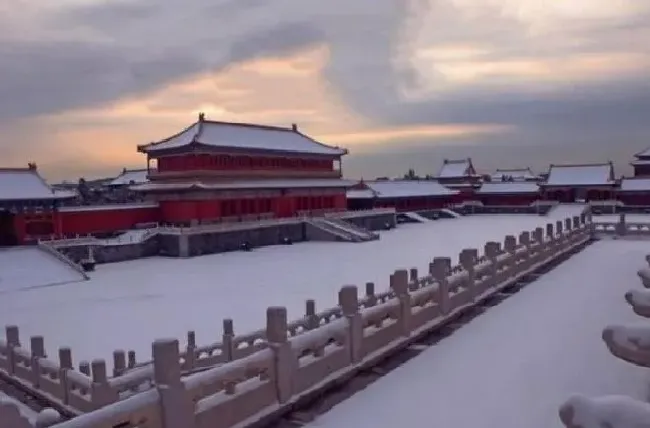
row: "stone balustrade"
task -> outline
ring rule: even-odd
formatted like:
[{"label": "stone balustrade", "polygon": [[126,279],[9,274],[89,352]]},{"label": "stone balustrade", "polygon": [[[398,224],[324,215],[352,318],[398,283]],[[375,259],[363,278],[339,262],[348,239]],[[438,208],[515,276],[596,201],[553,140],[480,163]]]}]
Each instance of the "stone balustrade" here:
[{"label": "stone balustrade", "polygon": [[477,249],[468,248],[459,253],[457,265],[448,257],[436,257],[430,262],[427,274],[421,274],[416,268],[396,270],[389,278],[389,290],[377,294],[374,283],[367,283],[362,296],[356,285],[346,285],[339,291],[337,307],[318,312],[314,300],[307,301],[304,318],[290,322],[285,307],[268,308],[266,328],[244,335],[235,335],[232,320],[224,320],[221,342],[198,347],[193,331],[188,333],[187,344],[182,350],[177,339],[157,340],[152,347],[153,361],[142,364],[136,363],[134,354],[116,350],[113,356],[113,376],[109,377],[105,360],[81,363],[78,371],[73,368],[71,351],[66,348],[59,349],[58,363],[46,356],[43,337],[31,337],[29,351],[22,344],[16,326],[7,327],[7,340],[0,342],[0,376],[8,377],[39,393],[79,416],[56,426],[60,428],[98,428],[120,426],[139,426],[153,428],[168,426],[225,428],[284,412],[303,397],[318,392],[401,349],[418,338],[435,330],[463,311],[480,303],[544,265],[561,257],[592,238],[591,228],[584,215],[507,237],[503,243],[487,242],[481,255]]},{"label": "stone balustrade", "polygon": [[631,235],[634,236],[650,236],[650,223],[628,222],[625,213],[620,213],[618,222],[597,222],[593,223],[594,231],[599,234],[621,236]]}]

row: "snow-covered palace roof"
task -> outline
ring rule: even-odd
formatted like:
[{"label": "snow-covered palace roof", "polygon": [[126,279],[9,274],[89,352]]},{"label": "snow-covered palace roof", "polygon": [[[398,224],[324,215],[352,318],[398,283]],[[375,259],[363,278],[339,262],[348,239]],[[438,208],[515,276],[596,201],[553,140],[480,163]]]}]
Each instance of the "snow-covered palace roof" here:
[{"label": "snow-covered palace roof", "polygon": [[520,181],[504,182],[498,181],[496,182],[489,182],[483,183],[481,187],[477,192],[481,194],[531,194],[539,192],[539,186],[537,183],[529,181]]},{"label": "snow-covered palace roof", "polygon": [[420,197],[434,197],[457,195],[459,192],[445,187],[436,181],[432,180],[379,180],[359,183],[356,189],[348,190],[347,197],[351,199],[391,198]]},{"label": "snow-covered palace roof", "polygon": [[106,184],[109,186],[121,186],[145,183],[149,181],[148,176],[148,169],[143,169],[129,170],[125,168],[122,173],[108,183]]},{"label": "snow-covered palace roof", "polygon": [[650,178],[622,178],[619,191],[624,192],[646,192],[650,191]]},{"label": "snow-covered palace roof", "polygon": [[500,181],[511,178],[514,180],[533,180],[537,178],[532,172],[530,168],[516,168],[514,169],[497,169],[495,173],[491,175],[491,179],[493,182]]},{"label": "snow-covered palace roof", "polygon": [[320,143],[298,131],[297,126],[283,127],[214,121],[206,120],[203,114],[199,114],[199,120],[179,133],[160,141],[138,147],[138,151],[145,153],[151,153],[162,150],[182,148],[194,144],[227,149],[242,149],[338,156],[347,154],[347,150],[337,147],[330,146]]},{"label": "snow-covered palace roof", "polygon": [[570,186],[610,186],[615,184],[614,171],[612,161],[605,163],[584,164],[564,165],[551,165],[549,171],[547,181],[543,184],[546,186],[565,187]]},{"label": "snow-covered palace roof", "polygon": [[465,159],[453,160],[445,159],[441,168],[438,174],[438,178],[455,178],[472,177],[476,176],[476,172],[474,168],[470,157]]},{"label": "snow-covered palace roof", "polygon": [[38,173],[35,166],[30,165],[28,168],[0,168],[0,200],[4,201],[23,200],[45,200],[71,198],[76,196],[76,193],[71,191],[56,191],[50,187]]}]

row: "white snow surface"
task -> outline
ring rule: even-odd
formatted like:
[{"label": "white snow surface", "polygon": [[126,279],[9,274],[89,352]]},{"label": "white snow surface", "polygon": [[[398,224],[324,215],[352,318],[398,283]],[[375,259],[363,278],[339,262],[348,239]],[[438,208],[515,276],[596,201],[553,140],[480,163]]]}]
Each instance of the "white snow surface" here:
[{"label": "white snow surface", "polygon": [[548,186],[562,186],[577,185],[590,186],[607,185],[614,184],[611,175],[612,165],[608,163],[602,164],[566,165],[551,165],[548,178],[545,184]]},{"label": "white snow surface", "polygon": [[347,152],[343,149],[322,144],[299,132],[295,132],[290,128],[210,121],[205,120],[203,123],[197,122],[179,133],[149,147],[156,150],[186,146],[195,141],[201,144],[217,147],[227,147],[268,150],[303,153],[333,155],[338,156]]},{"label": "white snow surface", "polygon": [[448,427],[499,428],[553,428],[562,426],[558,414],[559,406],[575,394],[597,397],[604,395],[625,395],[645,401],[649,376],[646,370],[621,361],[610,354],[601,338],[603,328],[610,323],[639,321],[622,297],[631,286],[638,285],[636,271],[644,262],[648,243],[636,241],[601,241],[591,246],[498,305],[492,308],[418,356],[337,406],[311,424],[310,428],[334,428],[345,427],[366,428],[404,426],[411,428]]},{"label": "white snow surface", "polygon": [[[53,256],[35,247],[19,247],[15,248],[0,249],[0,308],[11,305],[16,299],[16,292],[24,292],[29,290],[83,280],[83,276],[77,271]],[[11,324],[10,320],[0,315],[5,324]],[[1,308],[0,313],[5,311]]]},{"label": "white snow surface", "polygon": [[[119,186],[135,184],[139,184],[149,182],[148,175],[150,170],[144,169],[139,169],[135,170],[125,170],[118,176],[108,183],[109,186]],[[155,170],[151,171],[155,173]]]},{"label": "white snow surface", "polygon": [[38,413],[33,410],[23,403],[16,399],[8,395],[1,391],[0,392],[0,402],[11,403],[16,405],[18,409],[20,414],[25,418],[27,418],[30,422],[34,423],[38,415]]},{"label": "white snow surface", "polygon": [[365,282],[375,281],[377,293],[387,289],[389,276],[396,269],[417,267],[424,275],[433,257],[450,255],[456,263],[462,248],[475,247],[481,251],[485,242],[492,240],[502,241],[506,234],[516,234],[542,226],[555,218],[530,215],[494,216],[485,215],[401,225],[396,229],[381,233],[381,240],[362,243],[310,242],[259,248],[251,252],[235,252],[184,259],[153,258],[97,266],[89,281],[8,294],[0,297],[0,325],[17,324],[22,336],[43,335],[48,352],[54,356],[59,346],[71,346],[75,361],[103,358],[109,359],[115,349],[135,350],[140,361],[151,357],[151,341],[161,337],[176,337],[184,344],[187,331],[195,330],[199,345],[221,341],[223,318],[233,318],[236,333],[245,334],[264,327],[266,307],[279,305],[287,307],[290,319],[296,319],[304,315],[305,299],[315,299],[319,311],[335,306],[340,287],[347,284],[357,284],[362,294]]},{"label": "white snow surface", "polygon": [[56,199],[64,194],[57,195],[38,174],[36,171],[27,169],[4,169],[0,168],[0,200]]},{"label": "white snow surface", "polygon": [[584,204],[575,203],[573,204],[559,204],[554,207],[549,211],[548,216],[556,220],[558,219],[571,218],[575,216],[580,216],[588,206]]},{"label": "white snow surface", "polygon": [[[381,180],[369,182],[365,182],[373,197],[385,198],[408,197],[447,196],[459,194],[459,192],[445,187],[435,180],[399,180]],[[347,194],[352,197],[358,196],[358,194]]]},{"label": "white snow surface", "polygon": [[528,181],[521,181],[503,182],[497,181],[495,182],[489,182],[483,183],[478,193],[483,194],[517,194],[522,193],[526,194],[531,193],[539,193],[539,186],[537,183]]},{"label": "white snow surface", "polygon": [[472,165],[470,159],[461,159],[459,160],[446,160],[438,173],[438,177],[445,178],[455,178],[466,177],[471,175],[471,167]]},{"label": "white snow surface", "polygon": [[574,410],[573,423],[585,428],[598,428],[607,426],[617,428],[641,428],[650,426],[650,403],[633,399],[629,397],[620,395],[613,395],[601,397],[586,397],[580,395],[569,398],[566,404]]},{"label": "white snow surface", "polygon": [[626,192],[627,191],[631,192],[640,191],[650,191],[650,178],[624,178],[621,182],[620,191]]}]

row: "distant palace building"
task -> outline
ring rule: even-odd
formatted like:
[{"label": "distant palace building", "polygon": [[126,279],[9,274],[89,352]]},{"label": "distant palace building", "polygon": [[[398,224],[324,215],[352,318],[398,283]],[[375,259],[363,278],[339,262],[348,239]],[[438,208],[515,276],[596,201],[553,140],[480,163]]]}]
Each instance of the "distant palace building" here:
[{"label": "distant palace building", "polygon": [[80,180],[78,192],[68,185],[58,191],[47,184],[39,174],[34,163],[25,168],[0,168],[0,246],[31,243],[43,238],[84,235],[107,236],[126,230],[160,224],[184,226],[225,222],[239,222],[303,216],[317,217],[333,211],[393,208],[401,212],[435,210],[464,202],[495,206],[526,206],[538,200],[548,200],[566,203],[617,200],[629,206],[650,207],[650,149],[636,154],[633,163],[635,177],[616,179],[612,162],[574,165],[551,165],[547,173],[536,176],[529,168],[500,169],[491,175],[482,175],[475,169],[471,158],[444,161],[437,175],[421,180],[416,176],[398,180],[350,181],[342,178],[342,158],[348,153],[346,149],[321,143],[299,131],[297,126],[284,127],[212,121],[200,114],[197,121],[176,134],[162,140],[139,146],[138,151],[146,155],[146,168],[123,171],[114,178],[90,182]]},{"label": "distant palace building", "polygon": [[355,183],[342,179],[342,157],[349,152],[345,149],[325,145],[300,132],[295,124],[291,128],[211,121],[200,114],[199,120],[177,134],[163,140],[138,147],[139,152],[147,154],[147,164],[157,163],[157,170],[150,169],[148,183],[132,186],[133,190],[145,193],[160,205],[160,222],[183,223],[210,221],[234,217],[290,217],[302,213],[346,209],[346,189]]}]

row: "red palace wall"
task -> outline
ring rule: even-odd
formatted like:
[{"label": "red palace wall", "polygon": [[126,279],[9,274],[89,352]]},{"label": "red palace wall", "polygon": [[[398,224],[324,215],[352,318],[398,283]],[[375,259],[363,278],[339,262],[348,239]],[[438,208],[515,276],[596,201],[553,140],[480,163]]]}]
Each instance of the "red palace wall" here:
[{"label": "red palace wall", "polygon": [[91,209],[82,207],[78,210],[72,211],[67,210],[56,213],[54,221],[55,229],[57,234],[69,235],[110,232],[134,228],[138,224],[145,223],[158,222],[160,213],[159,208],[157,207],[117,208],[108,206],[106,208],[94,207]]},{"label": "red palace wall", "polygon": [[650,176],[650,165],[635,165],[634,168],[634,175],[635,177],[640,176]]},{"label": "red palace wall", "polygon": [[650,193],[639,193],[625,192],[617,194],[617,199],[627,205],[648,206],[650,205]]},{"label": "red palace wall", "polygon": [[507,194],[499,195],[481,195],[477,195],[477,199],[485,205],[494,206],[525,206],[529,205],[539,199],[539,194],[519,194],[505,195]]},{"label": "red palace wall", "polygon": [[205,170],[245,170],[249,171],[262,170],[275,170],[328,171],[333,170],[333,160],[329,159],[310,159],[294,158],[234,155],[189,154],[191,155],[182,155],[166,156],[158,158],[157,163],[157,168],[159,172],[171,172]]},{"label": "red palace wall", "polygon": [[223,217],[234,217],[272,213],[277,217],[291,217],[302,211],[329,209],[345,210],[347,203],[345,193],[320,196],[283,196],[272,198],[258,198],[194,200],[160,201],[160,221],[171,223],[183,223],[195,220],[217,220]]}]

